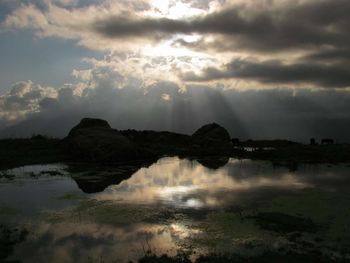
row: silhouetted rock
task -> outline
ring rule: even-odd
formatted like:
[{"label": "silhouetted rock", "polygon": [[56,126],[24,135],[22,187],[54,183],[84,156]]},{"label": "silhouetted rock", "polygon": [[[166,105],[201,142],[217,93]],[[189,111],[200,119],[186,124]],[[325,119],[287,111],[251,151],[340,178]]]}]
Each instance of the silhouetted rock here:
[{"label": "silhouetted rock", "polygon": [[133,142],[139,145],[146,145],[151,144],[166,145],[177,146],[188,145],[188,144],[190,140],[190,136],[183,134],[165,131],[158,131],[146,130],[142,131],[132,130],[123,130],[125,131],[120,131],[122,134]]},{"label": "silhouetted rock", "polygon": [[191,141],[191,136],[187,135],[181,134],[165,131],[152,131],[148,130],[144,131],[129,130],[121,131],[121,133],[126,137],[141,148],[149,150],[158,155],[171,155],[182,154],[187,151]]},{"label": "silhouetted rock", "polygon": [[72,129],[66,139],[71,152],[77,159],[86,159],[94,161],[104,161],[108,162],[115,161],[139,159],[147,157],[146,153],[142,151],[133,143],[118,131],[111,128],[107,121],[96,119],[82,119],[80,123]]},{"label": "silhouetted rock", "polygon": [[201,147],[214,147],[225,146],[230,145],[231,141],[230,136],[226,129],[215,123],[211,123],[213,124],[208,124],[203,126],[195,132],[192,136],[192,143]]},{"label": "silhouetted rock", "polygon": [[111,128],[108,122],[104,120],[100,119],[88,118],[83,118],[77,126],[73,127],[69,133],[69,136],[73,136],[77,133],[79,133],[79,130],[83,129],[94,128],[102,128],[111,129]]}]

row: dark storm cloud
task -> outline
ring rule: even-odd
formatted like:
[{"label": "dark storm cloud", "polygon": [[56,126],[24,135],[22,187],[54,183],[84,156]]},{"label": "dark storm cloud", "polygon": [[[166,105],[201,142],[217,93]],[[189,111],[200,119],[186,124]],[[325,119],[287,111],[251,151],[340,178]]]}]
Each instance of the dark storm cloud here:
[{"label": "dark storm cloud", "polygon": [[[257,62],[259,60],[236,60],[224,67],[224,69],[208,68],[199,75],[188,73],[181,78],[188,81],[207,81],[233,78],[237,79],[252,80],[266,84],[309,84],[325,88],[339,88],[350,87],[350,35],[347,31],[350,27],[350,17],[347,12],[350,8],[350,0],[324,0],[323,1],[289,2],[259,9],[248,5],[242,5],[229,9],[225,9],[218,12],[185,20],[175,20],[164,18],[139,18],[113,17],[98,21],[94,25],[94,31],[108,37],[141,37],[155,39],[162,39],[174,34],[187,34],[198,33],[203,36],[199,41],[190,43],[180,38],[173,45],[202,51],[213,50],[217,52],[224,51],[240,52],[240,50],[251,50],[250,57],[258,57],[261,52],[269,54],[284,51],[296,50],[300,55],[298,60],[291,61],[286,55],[285,59]],[[217,36],[210,42],[204,37],[209,33]]]},{"label": "dark storm cloud", "polygon": [[283,7],[279,7],[259,10],[252,10],[244,5],[239,6],[204,16],[197,17],[187,20],[175,20],[164,18],[146,18],[112,17],[97,21],[92,27],[95,31],[105,36],[112,37],[122,37],[135,36],[152,37],[162,35],[182,33],[187,34],[193,33],[210,34],[219,34],[225,36],[224,40],[232,42],[232,45],[223,45],[226,47],[241,47],[264,51],[268,51],[295,48],[300,48],[329,45],[339,47],[347,47],[350,43],[350,36],[347,32],[350,24],[350,16],[347,14],[350,9],[350,1],[346,0],[326,0],[322,1],[314,1],[298,4],[287,4]]},{"label": "dark storm cloud", "polygon": [[[153,37],[158,34],[192,33],[191,23],[186,21],[171,20],[166,18],[152,19],[142,18],[144,19],[137,18],[131,19],[127,16],[119,16],[117,17],[112,17],[107,19],[96,21],[93,27],[95,31],[105,36],[110,37],[129,37],[138,36],[149,37]],[[130,14],[131,18],[133,16]]]},{"label": "dark storm cloud", "polygon": [[284,64],[279,61],[275,60],[260,62],[256,62],[240,60],[235,60],[222,69],[212,68],[208,68],[203,71],[201,75],[197,75],[191,72],[183,75],[183,79],[187,81],[208,81],[222,79],[237,79],[252,80],[264,83],[272,84],[276,83],[283,84],[298,84],[303,83],[332,88],[333,87],[342,88],[350,86],[350,69],[343,64],[330,66],[321,64],[309,63]]},{"label": "dark storm cloud", "polygon": [[350,63],[350,49],[346,48],[341,48],[339,49],[335,49],[319,51],[312,53],[304,57],[305,60],[324,61],[329,61],[331,62],[338,61]]},{"label": "dark storm cloud", "polygon": [[95,22],[94,28],[97,32],[110,37],[139,36],[151,36],[158,33],[169,34],[186,33],[184,34],[195,33],[207,33],[236,34],[255,34],[265,32],[270,28],[272,22],[268,16],[262,15],[256,17],[251,21],[246,20],[240,13],[238,9],[231,9],[229,10],[187,20],[177,20],[165,18],[140,18],[116,17],[112,17]]}]

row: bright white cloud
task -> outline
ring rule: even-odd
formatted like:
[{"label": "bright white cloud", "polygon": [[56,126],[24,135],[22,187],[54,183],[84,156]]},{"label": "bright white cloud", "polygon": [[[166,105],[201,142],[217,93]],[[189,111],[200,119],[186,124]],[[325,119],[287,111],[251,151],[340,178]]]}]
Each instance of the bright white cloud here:
[{"label": "bright white cloud", "polygon": [[39,103],[45,98],[53,98],[57,97],[57,92],[54,88],[50,87],[43,87],[39,85],[35,84],[31,81],[23,81],[15,84],[8,93],[0,97],[0,119],[9,123],[13,122],[17,122],[24,119],[27,116],[36,112],[40,111]]}]

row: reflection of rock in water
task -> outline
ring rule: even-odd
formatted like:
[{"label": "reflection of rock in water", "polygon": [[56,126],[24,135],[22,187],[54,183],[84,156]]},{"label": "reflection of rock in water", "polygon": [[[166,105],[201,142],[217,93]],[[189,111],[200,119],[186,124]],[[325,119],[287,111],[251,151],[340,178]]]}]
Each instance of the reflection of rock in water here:
[{"label": "reflection of rock in water", "polygon": [[215,170],[220,168],[224,166],[228,163],[229,159],[228,157],[212,157],[208,158],[203,158],[197,159],[198,164],[199,163],[205,167],[210,169],[214,169]]},{"label": "reflection of rock in water", "polygon": [[111,174],[102,174],[97,171],[95,173],[91,171],[87,177],[81,176],[72,176],[73,180],[74,179],[78,186],[83,192],[88,193],[96,193],[104,191],[108,186],[112,185],[116,185],[129,178],[133,173],[137,171],[138,170],[128,170],[123,174],[114,174],[114,176]]},{"label": "reflection of rock in water", "polygon": [[154,161],[144,161],[126,165],[122,165],[113,167],[92,167],[94,168],[86,167],[71,167],[73,170],[72,177],[82,191],[86,193],[96,193],[104,191],[108,186],[113,185],[118,185],[123,181],[129,178],[141,168],[145,167],[149,167]]}]

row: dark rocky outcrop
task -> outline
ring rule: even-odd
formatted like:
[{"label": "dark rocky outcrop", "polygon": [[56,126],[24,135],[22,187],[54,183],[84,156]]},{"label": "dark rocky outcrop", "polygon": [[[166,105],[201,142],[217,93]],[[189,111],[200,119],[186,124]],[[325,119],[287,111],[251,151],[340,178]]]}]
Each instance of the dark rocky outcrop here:
[{"label": "dark rocky outcrop", "polygon": [[111,128],[108,122],[104,120],[100,119],[88,118],[83,118],[78,125],[72,128],[68,136],[73,136],[79,133],[81,131],[79,130],[86,129],[97,128],[102,129],[102,128],[110,130]]},{"label": "dark rocky outcrop", "polygon": [[111,128],[107,121],[96,119],[85,118],[81,120],[81,122],[70,131],[66,141],[68,144],[70,152],[75,158],[95,161],[110,162],[140,159],[150,157],[149,153],[139,148],[132,142],[118,131]]},{"label": "dark rocky outcrop", "polygon": [[[216,162],[208,164],[207,159],[213,158],[220,156],[266,160],[270,160],[275,164],[294,168],[296,162],[307,163],[350,163],[350,144],[325,144],[307,145],[286,140],[254,140],[240,141],[236,138],[230,142],[228,132],[222,127],[215,123],[206,125],[197,130],[192,136],[164,131],[138,131],[134,130],[118,131],[111,128],[107,121],[96,119],[85,118],[73,128],[65,139],[55,139],[42,136],[35,136],[29,139],[0,139],[0,169],[7,169],[25,165],[61,162],[89,162],[118,165],[123,161],[129,161],[156,159],[163,156],[177,156],[185,158],[198,159],[206,166],[214,169],[220,166]],[[245,151],[243,147],[252,147],[259,149],[255,151]]]},{"label": "dark rocky outcrop", "polygon": [[216,123],[211,123],[213,124],[208,124],[203,126],[195,132],[192,136],[192,142],[194,146],[205,147],[219,147],[231,145],[231,139],[229,134],[226,129]]},{"label": "dark rocky outcrop", "polygon": [[131,141],[140,147],[151,151],[155,154],[162,156],[163,155],[174,155],[181,154],[185,153],[188,149],[191,140],[191,136],[187,135],[181,134],[165,131],[149,131],[126,130],[120,132]]},{"label": "dark rocky outcrop", "polygon": [[189,142],[191,137],[187,135],[172,132],[164,131],[157,131],[147,130],[143,131],[131,130],[125,130],[120,132],[122,133],[122,134],[132,141],[139,145],[158,144],[177,146],[188,145]]},{"label": "dark rocky outcrop", "polygon": [[164,131],[143,131],[129,130],[121,131],[121,133],[131,141],[140,147],[147,149],[158,155],[177,155],[186,156],[193,155],[195,156],[208,155],[221,153],[224,148],[224,154],[233,149],[230,136],[226,129],[215,123],[212,123],[204,126],[197,130],[192,136],[170,132]]},{"label": "dark rocky outcrop", "polygon": [[84,118],[77,126],[73,127],[65,140],[69,150],[75,160],[83,161],[87,160],[97,162],[110,162],[131,161],[145,159],[152,159],[166,155],[173,155],[186,156],[191,155],[195,156],[220,155],[228,155],[233,149],[229,134],[224,128],[215,123],[206,125],[197,130],[192,136],[164,131],[139,131],[133,130],[119,131],[111,128],[107,121],[99,119]]}]

